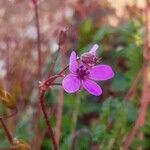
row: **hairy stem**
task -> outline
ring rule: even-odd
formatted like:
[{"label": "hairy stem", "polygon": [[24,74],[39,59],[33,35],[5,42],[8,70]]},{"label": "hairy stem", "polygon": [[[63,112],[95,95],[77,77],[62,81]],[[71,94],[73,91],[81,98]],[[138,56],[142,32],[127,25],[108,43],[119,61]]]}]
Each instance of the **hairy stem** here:
[{"label": "hairy stem", "polygon": [[58,148],[55,138],[51,125],[49,120],[48,117],[46,110],[45,104],[44,103],[44,99],[45,91],[42,90],[40,93],[40,103],[41,107],[44,117],[46,123],[48,127],[48,131],[50,136],[51,137],[54,150],[58,150]]}]

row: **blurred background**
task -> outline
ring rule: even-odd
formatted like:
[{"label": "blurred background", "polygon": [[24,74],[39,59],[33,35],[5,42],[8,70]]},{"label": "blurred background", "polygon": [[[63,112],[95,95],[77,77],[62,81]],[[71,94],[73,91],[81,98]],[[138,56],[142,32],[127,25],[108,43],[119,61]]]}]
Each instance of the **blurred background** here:
[{"label": "blurred background", "polygon": [[[104,92],[101,96],[97,97],[90,95],[84,90],[76,94],[68,94],[64,92],[61,86],[56,86],[46,92],[45,101],[49,118],[53,126],[57,142],[60,150],[119,150],[123,149],[140,150],[150,150],[150,109],[147,107],[149,103],[149,81],[150,79],[148,63],[148,55],[149,37],[148,32],[150,25],[148,19],[150,15],[149,9],[150,9],[149,1],[143,0],[0,0],[0,83],[2,94],[5,90],[11,95],[13,103],[18,110],[11,118],[3,119],[14,140],[20,140],[27,145],[30,145],[32,150],[52,150],[52,144],[47,131],[47,126],[44,121],[42,113],[39,115],[38,87],[38,83],[47,77],[51,65],[59,47],[58,43],[59,31],[66,28],[66,39],[63,44],[63,51],[59,53],[53,74],[58,72],[67,65],[71,51],[76,50],[78,54],[89,51],[92,45],[96,43],[100,46],[97,53],[102,63],[111,65],[115,73],[115,77],[109,81],[99,82]],[[11,149],[11,145],[8,141],[3,128],[0,125],[0,149]],[[8,114],[12,113],[7,104],[0,102],[0,114]],[[39,29],[40,37],[37,35],[37,29]],[[0,92],[0,99],[4,98]],[[39,28],[36,27],[39,21]],[[146,35],[143,34],[146,29]]]}]

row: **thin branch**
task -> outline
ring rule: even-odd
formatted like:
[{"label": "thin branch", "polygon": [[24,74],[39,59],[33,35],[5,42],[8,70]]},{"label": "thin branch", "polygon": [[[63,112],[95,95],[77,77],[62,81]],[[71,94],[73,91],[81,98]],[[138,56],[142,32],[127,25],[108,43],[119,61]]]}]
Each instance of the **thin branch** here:
[{"label": "thin branch", "polygon": [[145,121],[146,114],[149,102],[150,94],[149,96],[148,85],[148,78],[147,73],[148,69],[146,65],[146,69],[145,67],[143,74],[144,74],[143,80],[144,78],[143,85],[143,89],[140,107],[139,110],[138,116],[136,120],[135,124],[132,130],[127,137],[124,145],[124,150],[128,150],[132,141],[132,140],[140,127],[142,127],[144,125]]},{"label": "thin branch", "polygon": [[52,63],[50,69],[48,76],[49,77],[50,77],[54,70],[54,68],[56,64],[58,57],[58,55],[62,49],[61,48],[65,41],[66,37],[66,33],[67,29],[65,28],[63,29],[61,29],[59,33],[59,40],[58,45],[58,49],[55,55]]},{"label": "thin branch", "polygon": [[54,83],[54,82],[57,78],[62,76],[62,73],[68,68],[68,64],[64,69],[61,70],[58,74],[51,77],[47,77],[49,78],[44,81],[40,82],[39,87],[39,99],[42,110],[42,112],[44,116],[45,121],[48,127],[48,131],[51,137],[54,149],[54,150],[58,150],[58,146],[56,141],[55,138],[51,125],[48,119],[48,117],[44,103],[44,97],[45,93],[49,88],[51,86],[57,83]]},{"label": "thin branch", "polygon": [[[124,148],[124,150],[128,150],[133,139],[135,135],[136,134],[137,134],[139,128],[143,126],[145,122],[146,113],[150,102],[149,86],[148,77],[148,68],[150,64],[150,39],[149,41],[150,31],[149,27],[150,23],[150,18],[148,17],[150,13],[150,1],[147,0],[147,7],[145,9],[145,17],[146,15],[145,24],[145,39],[144,52],[145,66],[142,73],[143,74],[143,78],[142,95],[140,105],[138,116],[135,122],[135,124],[133,128],[127,137],[125,141]],[[140,141],[143,137],[143,133],[141,132],[139,132],[138,136],[140,139]]]},{"label": "thin branch", "polygon": [[144,62],[143,66],[138,73],[136,77],[132,83],[130,88],[127,93],[124,99],[126,100],[124,101],[129,101],[133,96],[137,88],[137,83],[138,85],[139,81],[141,78],[143,74],[143,71],[145,67],[145,63]]},{"label": "thin branch", "polygon": [[59,83],[55,82],[50,85],[62,85],[62,83]]},{"label": "thin branch", "polygon": [[67,65],[64,69],[59,72],[58,75],[60,75],[68,69],[69,65]]},{"label": "thin branch", "polygon": [[50,70],[48,74],[48,77],[50,77],[53,72],[55,66],[58,56],[58,55],[60,52],[60,46],[59,46],[57,51],[55,55],[53,60],[54,60],[51,65]]},{"label": "thin branch", "polygon": [[41,40],[40,31],[39,18],[38,9],[37,0],[32,0],[34,6],[35,18],[36,23],[37,37],[37,43],[38,57],[38,76],[40,80],[41,74]]},{"label": "thin branch", "polygon": [[58,150],[58,148],[55,138],[51,125],[49,121],[48,116],[46,110],[45,104],[44,103],[44,99],[45,91],[41,90],[40,91],[40,98],[39,96],[41,108],[44,116],[45,121],[48,127],[49,134],[52,140],[54,150]]},{"label": "thin branch", "polygon": [[12,112],[11,114],[4,114],[0,115],[0,119],[1,118],[4,120],[12,117],[18,113],[18,109],[15,107],[16,108],[12,109],[11,108]]},{"label": "thin branch", "polygon": [[2,118],[0,118],[0,121],[5,132],[7,138],[10,144],[13,145],[13,138],[11,134],[7,128]]}]

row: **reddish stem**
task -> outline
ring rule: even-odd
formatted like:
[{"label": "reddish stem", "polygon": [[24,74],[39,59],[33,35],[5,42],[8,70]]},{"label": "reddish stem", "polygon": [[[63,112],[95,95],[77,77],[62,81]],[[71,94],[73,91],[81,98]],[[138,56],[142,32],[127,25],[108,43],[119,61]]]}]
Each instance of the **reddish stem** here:
[{"label": "reddish stem", "polygon": [[[66,28],[64,28],[60,30],[59,37],[59,41],[58,45],[59,45],[58,49],[55,55],[51,66],[50,69],[48,76],[49,77],[50,77],[54,70],[55,65],[58,58],[58,55],[62,49],[61,50],[61,46],[64,44],[66,37]],[[64,53],[64,52],[63,51],[63,53]]]},{"label": "reddish stem", "polygon": [[52,64],[50,68],[50,70],[48,74],[48,77],[50,77],[54,70],[55,65],[58,57],[58,55],[60,51],[60,45],[55,55],[53,60],[54,60],[52,63]]},{"label": "reddish stem", "polygon": [[48,127],[48,131],[50,136],[52,140],[54,150],[58,150],[58,148],[55,138],[51,125],[49,121],[48,116],[46,110],[46,108],[44,102],[44,98],[45,92],[46,91],[42,90],[40,92],[40,97],[39,97],[40,99],[40,103],[41,107],[44,117],[46,123]]},{"label": "reddish stem", "polygon": [[129,101],[134,95],[137,87],[137,83],[138,84],[140,79],[141,79],[143,72],[143,71],[145,67],[145,63],[144,62],[143,66],[138,73],[136,77],[132,83],[132,84],[124,99],[126,100],[124,101]]},{"label": "reddish stem", "polygon": [[140,105],[139,112],[138,116],[135,122],[135,124],[133,128],[127,137],[125,141],[124,148],[124,150],[128,150],[133,139],[139,128],[143,126],[145,122],[146,112],[148,107],[149,101],[149,97],[150,97],[148,89],[148,75],[147,77],[148,69],[148,64],[146,64],[146,66],[143,71],[143,76],[144,74],[143,80],[144,78],[143,83],[142,96]]},{"label": "reddish stem", "polygon": [[0,121],[5,132],[7,138],[10,144],[13,145],[13,138],[6,126],[2,118],[0,118]]},{"label": "reddish stem", "polygon": [[[148,69],[150,62],[150,39],[149,41],[150,32],[149,28],[150,22],[150,18],[148,17],[150,13],[150,1],[148,0],[147,1],[147,5],[145,9],[145,17],[146,15],[145,24],[145,38],[144,53],[144,57],[145,61],[143,70],[142,72],[143,78],[142,95],[140,103],[139,113],[137,118],[135,122],[135,124],[133,128],[127,137],[125,141],[124,148],[124,150],[128,150],[133,139],[135,135],[136,134],[137,134],[139,128],[143,126],[145,122],[146,113],[150,102],[149,86],[148,77]],[[139,132],[139,138],[142,139],[143,137],[143,133],[141,132]]]},{"label": "reddish stem", "polygon": [[41,72],[41,39],[40,32],[39,17],[38,10],[37,1],[36,0],[32,0],[34,6],[35,18],[36,23],[37,37],[37,43],[38,57],[38,76],[40,80]]}]

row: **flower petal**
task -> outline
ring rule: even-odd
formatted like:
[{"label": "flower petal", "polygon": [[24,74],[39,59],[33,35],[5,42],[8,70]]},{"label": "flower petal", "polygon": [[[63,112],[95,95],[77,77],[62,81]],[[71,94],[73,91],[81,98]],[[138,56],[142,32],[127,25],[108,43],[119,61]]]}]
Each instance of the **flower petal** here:
[{"label": "flower petal", "polygon": [[76,53],[73,51],[70,56],[69,65],[69,70],[73,73],[75,73],[77,69],[78,66]]},{"label": "flower petal", "polygon": [[69,93],[73,93],[79,90],[80,86],[80,81],[76,76],[72,74],[69,74],[63,79],[62,84],[62,85],[65,91]]},{"label": "flower petal", "polygon": [[96,51],[98,48],[99,47],[98,44],[94,44],[90,51],[88,52],[96,56]]},{"label": "flower petal", "polygon": [[89,78],[93,79],[94,80],[107,80],[113,77],[114,75],[114,73],[111,67],[107,65],[98,65],[94,67],[90,70]]},{"label": "flower petal", "polygon": [[102,91],[101,87],[96,83],[94,81],[87,79],[85,80],[83,80],[82,83],[83,87],[91,94],[97,96],[101,95]]}]

